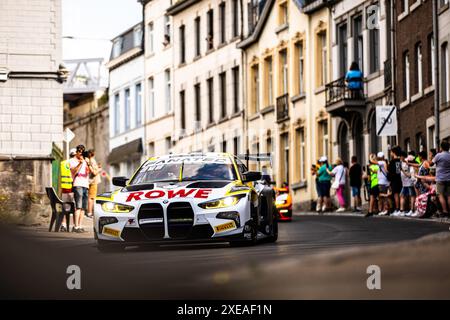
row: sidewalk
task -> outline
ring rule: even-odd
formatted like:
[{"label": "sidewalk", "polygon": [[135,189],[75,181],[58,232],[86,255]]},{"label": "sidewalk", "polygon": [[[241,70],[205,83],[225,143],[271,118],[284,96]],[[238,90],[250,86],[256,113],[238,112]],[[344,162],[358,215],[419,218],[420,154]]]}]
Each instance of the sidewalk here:
[{"label": "sidewalk", "polygon": [[[384,216],[374,215],[365,219],[374,219],[372,218],[381,219],[399,219],[413,221],[421,221],[441,223],[450,224],[450,218],[426,218],[420,219],[422,218],[404,217],[396,217],[388,215]],[[321,213],[309,211],[310,212],[299,212],[297,211],[292,213],[295,216],[303,216],[307,215],[312,216],[343,216],[360,217],[364,218],[364,213],[344,212],[340,213],[334,212],[329,212]]]}]

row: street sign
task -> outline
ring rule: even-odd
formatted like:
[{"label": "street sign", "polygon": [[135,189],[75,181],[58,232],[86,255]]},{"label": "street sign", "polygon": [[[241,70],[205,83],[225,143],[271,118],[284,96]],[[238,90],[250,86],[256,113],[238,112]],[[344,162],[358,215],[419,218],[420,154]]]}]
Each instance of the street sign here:
[{"label": "street sign", "polygon": [[63,137],[64,141],[68,143],[74,139],[75,135],[72,130],[71,130],[68,128],[66,128],[63,133]]},{"label": "street sign", "polygon": [[388,105],[390,106],[376,106],[376,132],[378,136],[396,136],[398,128],[397,121],[397,117],[396,106]]}]

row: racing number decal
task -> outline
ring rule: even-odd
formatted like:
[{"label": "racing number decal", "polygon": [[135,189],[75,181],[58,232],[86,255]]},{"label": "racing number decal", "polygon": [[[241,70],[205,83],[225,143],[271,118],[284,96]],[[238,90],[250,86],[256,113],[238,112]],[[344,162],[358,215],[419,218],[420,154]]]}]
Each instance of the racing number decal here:
[{"label": "racing number decal", "polygon": [[177,197],[182,198],[191,197],[201,199],[207,199],[212,189],[198,189],[192,188],[194,189],[189,189],[171,190],[167,191],[163,190],[153,190],[146,192],[140,191],[136,192],[132,192],[127,196],[126,202],[143,200],[143,197],[149,199],[156,199],[165,197],[167,194],[167,198],[170,199]]}]

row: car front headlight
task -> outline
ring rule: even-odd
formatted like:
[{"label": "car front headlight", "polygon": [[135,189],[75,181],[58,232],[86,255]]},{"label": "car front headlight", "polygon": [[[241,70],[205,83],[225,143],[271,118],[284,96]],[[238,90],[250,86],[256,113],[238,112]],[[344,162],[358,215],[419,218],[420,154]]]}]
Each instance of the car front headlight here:
[{"label": "car front headlight", "polygon": [[101,205],[103,210],[103,211],[113,213],[127,213],[131,212],[134,208],[133,206],[125,205],[117,203],[111,202],[105,202]]},{"label": "car front headlight", "polygon": [[241,198],[245,197],[245,194],[240,194],[242,195],[238,195],[226,197],[198,204],[198,206],[204,209],[213,209],[224,208],[236,205],[239,201]]}]

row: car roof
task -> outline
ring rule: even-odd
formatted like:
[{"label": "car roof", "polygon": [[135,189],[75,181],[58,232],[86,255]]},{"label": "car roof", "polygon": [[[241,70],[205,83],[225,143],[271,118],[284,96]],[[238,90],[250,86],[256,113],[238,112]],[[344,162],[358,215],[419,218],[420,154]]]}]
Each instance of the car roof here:
[{"label": "car roof", "polygon": [[160,160],[173,159],[187,157],[199,157],[222,158],[232,159],[235,158],[231,155],[232,154],[220,152],[222,153],[216,152],[194,152],[190,153],[170,154],[166,155],[150,157],[149,160],[156,160],[156,159]]}]

